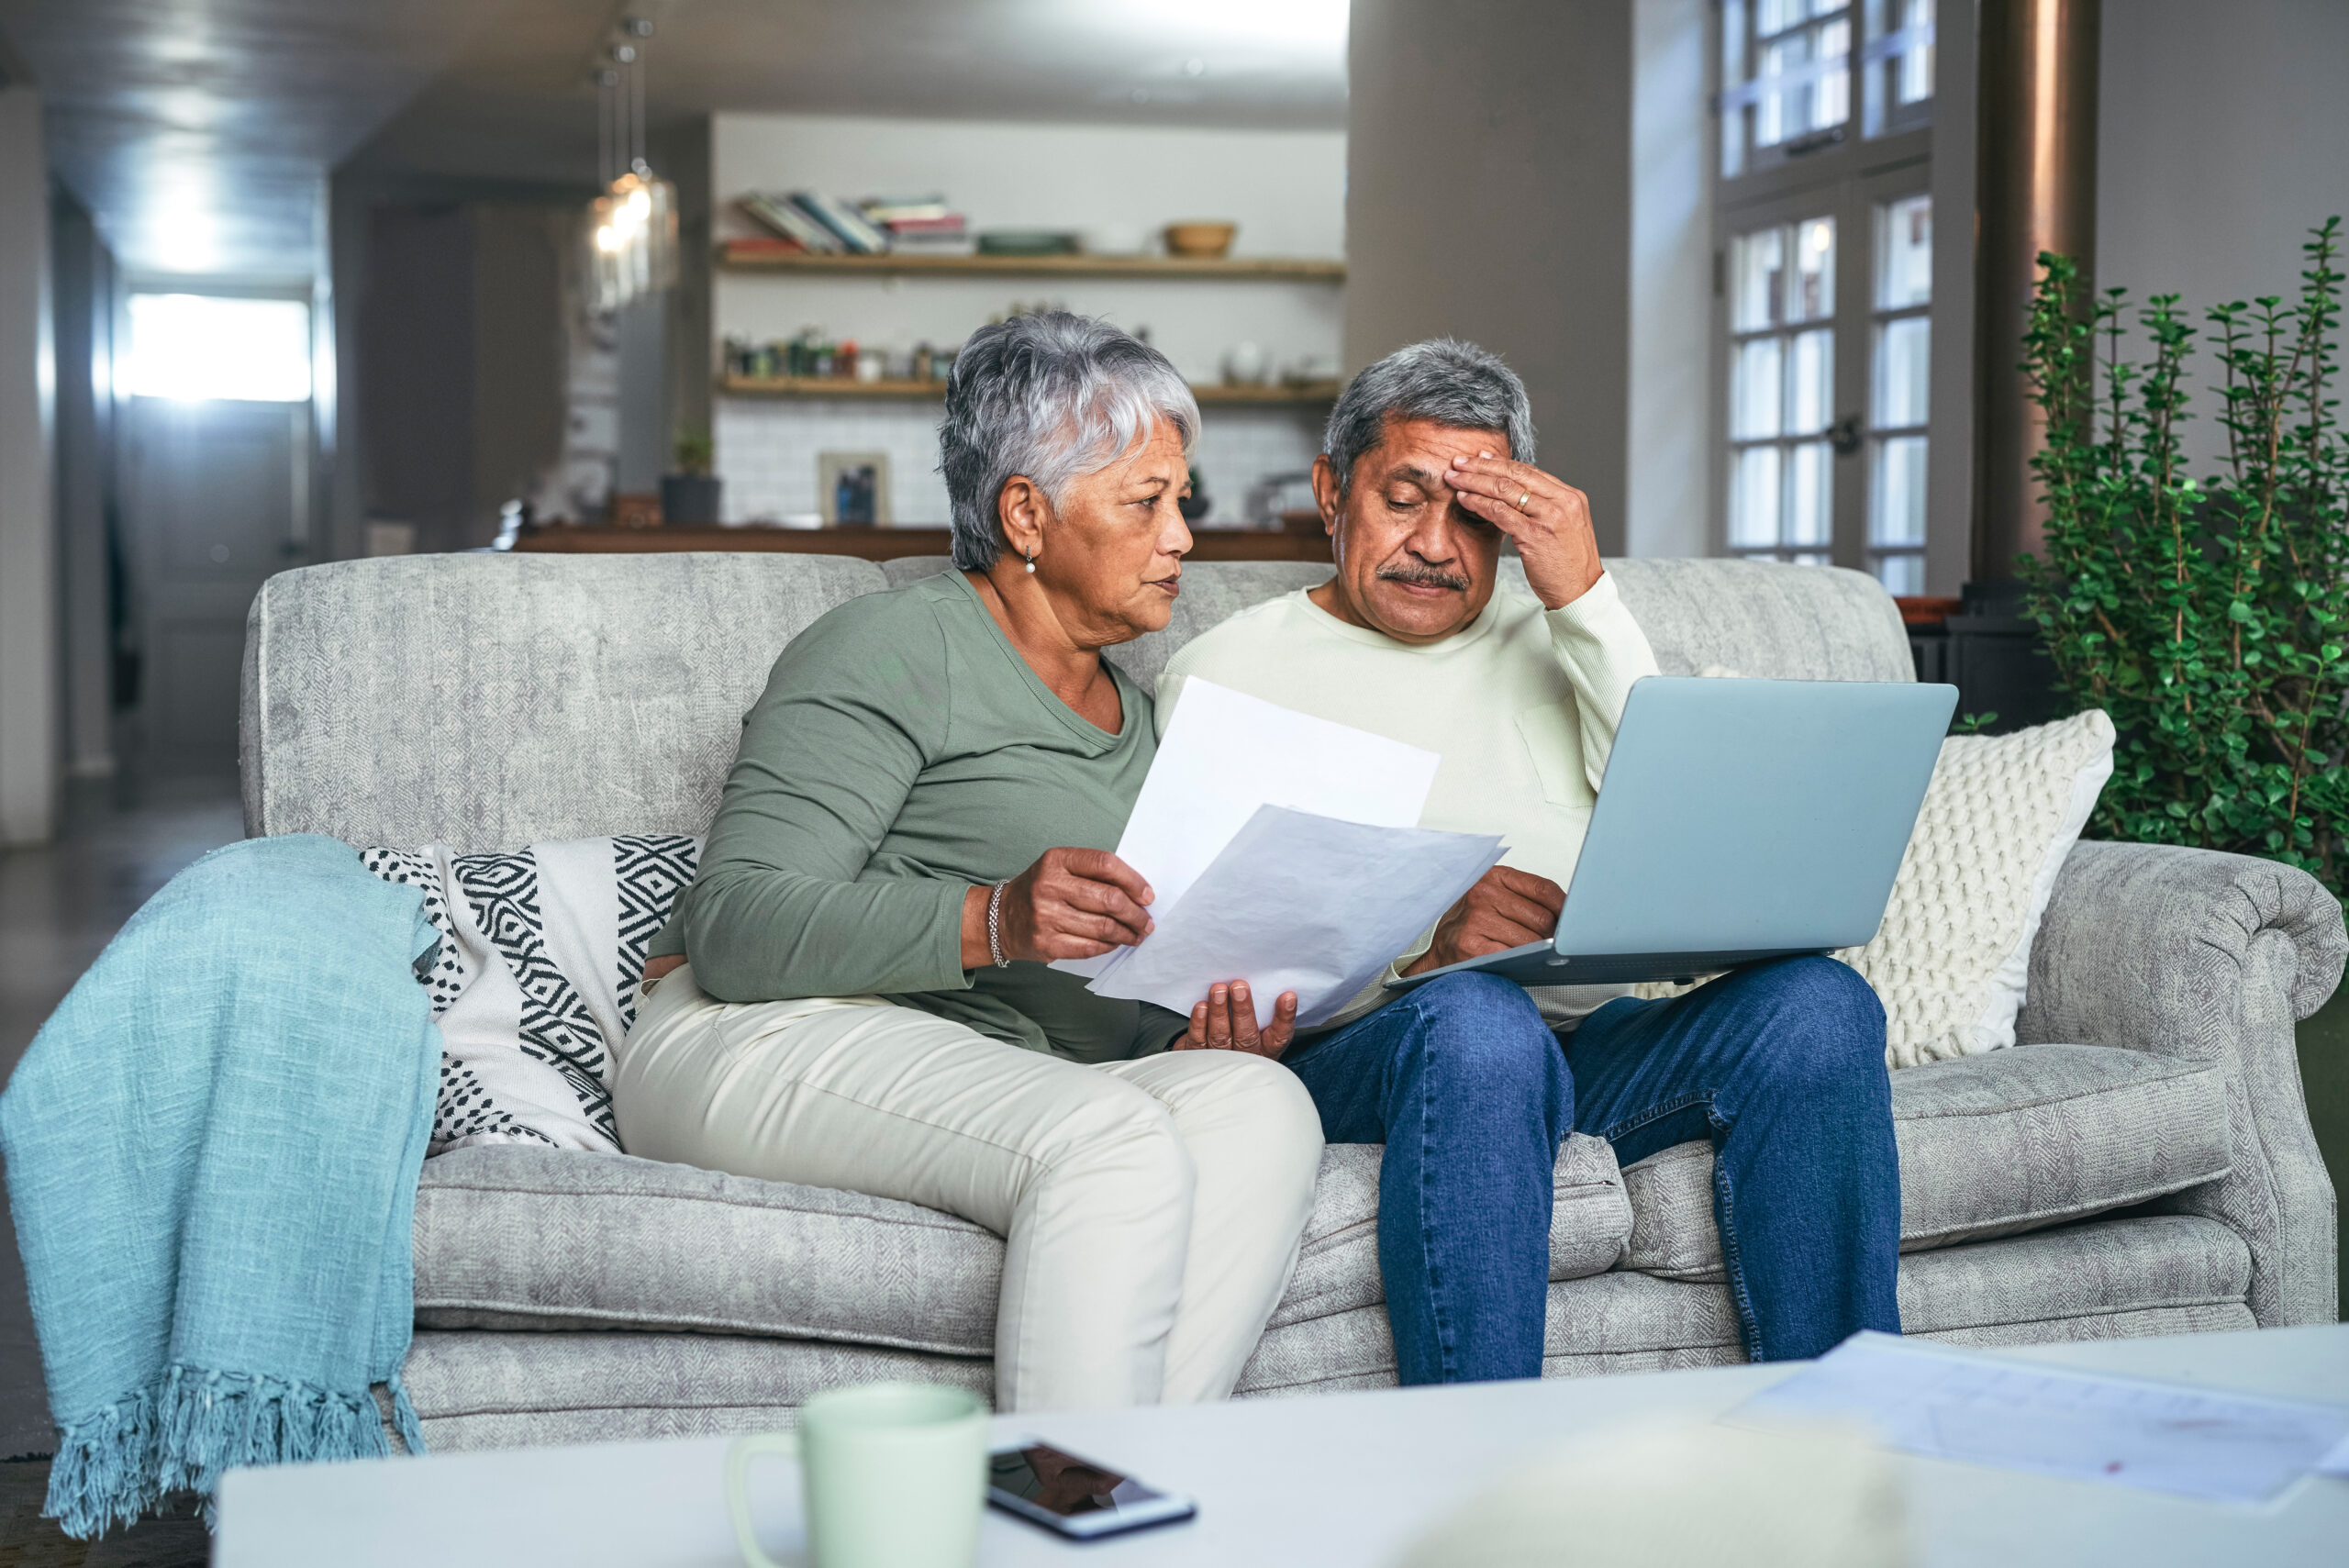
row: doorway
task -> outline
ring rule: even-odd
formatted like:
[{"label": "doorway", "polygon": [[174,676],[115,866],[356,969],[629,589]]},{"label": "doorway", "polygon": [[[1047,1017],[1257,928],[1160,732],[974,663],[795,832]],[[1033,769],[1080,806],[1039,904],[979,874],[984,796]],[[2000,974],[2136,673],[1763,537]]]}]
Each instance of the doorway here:
[{"label": "doorway", "polygon": [[142,770],[161,775],[233,772],[236,764],[239,678],[247,611],[268,576],[311,560],[312,423],[309,306],[298,299],[132,294],[122,454],[124,554],[129,590],[125,632],[136,672],[128,705],[126,740]]}]

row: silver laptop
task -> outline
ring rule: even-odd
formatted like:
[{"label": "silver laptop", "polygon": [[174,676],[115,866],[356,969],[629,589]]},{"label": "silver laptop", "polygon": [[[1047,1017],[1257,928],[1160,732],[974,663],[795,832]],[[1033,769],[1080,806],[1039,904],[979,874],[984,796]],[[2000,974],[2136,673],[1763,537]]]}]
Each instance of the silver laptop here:
[{"label": "silver laptop", "polygon": [[1958,697],[1949,684],[1647,677],[1631,690],[1553,938],[1386,983],[1402,990],[1456,971],[1489,971],[1528,986],[1677,980],[1776,958],[1864,945],[1878,928]]}]

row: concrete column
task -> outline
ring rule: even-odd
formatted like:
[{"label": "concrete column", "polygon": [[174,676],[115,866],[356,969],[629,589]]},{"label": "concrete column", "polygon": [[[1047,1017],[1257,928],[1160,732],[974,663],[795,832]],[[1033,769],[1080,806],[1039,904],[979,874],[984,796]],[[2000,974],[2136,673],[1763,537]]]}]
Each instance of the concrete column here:
[{"label": "concrete column", "polygon": [[1973,579],[1979,584],[2012,580],[2016,554],[2042,552],[2046,512],[2029,463],[2043,444],[2043,427],[2017,367],[2042,250],[2059,252],[2079,261],[2083,280],[2092,284],[2096,274],[2099,0],[1981,0],[1977,37],[1977,179],[1976,478]]},{"label": "concrete column", "polygon": [[0,87],[0,843],[38,843],[55,832],[60,801],[59,588],[51,474],[54,373],[50,301],[49,191],[39,93],[28,87]]},{"label": "concrete column", "polygon": [[1351,28],[1344,356],[1350,371],[1416,339],[1445,334],[1473,339],[1504,355],[1529,385],[1543,466],[1589,494],[1602,549],[1619,554],[1626,545],[1632,197],[1633,0],[1353,0]]}]

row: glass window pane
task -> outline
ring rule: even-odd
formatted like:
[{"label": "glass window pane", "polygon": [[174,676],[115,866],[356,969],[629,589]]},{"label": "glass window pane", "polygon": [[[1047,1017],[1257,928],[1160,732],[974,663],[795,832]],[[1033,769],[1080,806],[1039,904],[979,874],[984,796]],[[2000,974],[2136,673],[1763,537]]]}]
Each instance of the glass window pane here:
[{"label": "glass window pane", "polygon": [[1733,375],[1731,420],[1732,439],[1765,439],[1779,435],[1781,428],[1780,392],[1784,378],[1781,339],[1768,338],[1745,342],[1737,348]]},{"label": "glass window pane", "polygon": [[1780,319],[1780,286],[1786,239],[1785,229],[1773,228],[1736,238],[1732,246],[1731,272],[1732,275],[1731,326],[1736,331],[1754,330],[1776,325]]},{"label": "glass window pane", "polygon": [[1918,595],[1923,593],[1923,557],[1916,554],[1880,555],[1875,562],[1876,573],[1887,591],[1896,595]]},{"label": "glass window pane", "polygon": [[1920,195],[1879,207],[1876,304],[1882,309],[1902,308],[1929,303],[1932,292],[1931,196]]},{"label": "glass window pane", "polygon": [[[1721,36],[1721,82],[1725,93],[1742,85],[1747,79],[1745,0],[1726,0],[1722,7]],[[1741,106],[1731,105],[1720,117],[1722,135],[1722,176],[1733,177],[1743,171],[1747,111]]]},{"label": "glass window pane", "polygon": [[[1934,73],[1934,43],[1921,39],[1914,42],[1898,54],[1898,104],[1906,105],[1924,101],[1932,95]],[[1935,0],[1904,0],[1902,22],[1905,29],[1930,29],[1935,19]]]},{"label": "glass window pane", "polygon": [[1820,320],[1832,314],[1834,306],[1835,221],[1831,217],[1819,217],[1798,223],[1794,275],[1786,306],[1787,320]]},{"label": "glass window pane", "polygon": [[1924,316],[1914,316],[1884,323],[1879,328],[1874,373],[1874,401],[1873,422],[1879,429],[1925,424],[1928,417],[1930,319]]},{"label": "glass window pane", "polygon": [[1807,8],[1804,0],[1757,0],[1757,33],[1765,37],[1780,31],[1804,18]]},{"label": "glass window pane", "polygon": [[216,399],[303,402],[310,398],[312,351],[309,306],[302,300],[200,295],[192,294],[132,294],[128,300],[129,351],[118,382],[128,395],[193,400]]},{"label": "glass window pane", "polygon": [[1758,447],[1734,453],[1730,506],[1729,538],[1731,546],[1774,545],[1778,539],[1778,506],[1780,484],[1780,454],[1776,447]]},{"label": "glass window pane", "polygon": [[1834,66],[1822,65],[1822,74],[1815,78],[1809,129],[1821,129],[1843,124],[1849,117],[1849,71],[1840,68],[1849,51],[1849,20],[1837,20],[1814,30],[1813,58],[1822,62],[1832,61]]},{"label": "glass window pane", "polygon": [[1831,541],[1832,500],[1831,450],[1825,442],[1811,442],[1794,447],[1789,453],[1783,539],[1789,544],[1823,546]]},{"label": "glass window pane", "polygon": [[[1758,147],[1774,146],[1804,128],[1804,106],[1797,101],[1792,115],[1795,129],[1788,130],[1789,99],[1795,99],[1799,89],[1781,89],[1764,92],[1757,100],[1753,143]],[[1757,80],[1766,82],[1780,78],[1803,64],[1808,53],[1808,38],[1799,35],[1764,46],[1761,51]]]},{"label": "glass window pane", "polygon": [[1785,430],[1790,434],[1803,434],[1823,430],[1834,421],[1831,409],[1833,388],[1833,329],[1820,328],[1801,333],[1794,339],[1792,357],[1787,374],[1787,405]]},{"label": "glass window pane", "polygon": [[1888,439],[1878,447],[1870,511],[1870,542],[1880,545],[1923,544],[1925,538],[1927,450],[1927,437],[1915,436]]}]

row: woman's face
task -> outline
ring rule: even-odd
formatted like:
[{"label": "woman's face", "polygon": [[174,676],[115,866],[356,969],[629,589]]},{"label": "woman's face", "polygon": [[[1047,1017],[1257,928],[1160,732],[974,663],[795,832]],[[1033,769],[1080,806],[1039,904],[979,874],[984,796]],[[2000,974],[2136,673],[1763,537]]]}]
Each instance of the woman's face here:
[{"label": "woman's face", "polygon": [[[1061,619],[1083,646],[1120,644],[1168,625],[1178,592],[1181,559],[1194,542],[1177,505],[1188,494],[1189,477],[1179,432],[1159,420],[1142,444],[1103,470],[1074,479],[1042,529],[1034,572],[1039,584],[1059,603]],[[1019,554],[1019,532],[1008,530]]]}]

